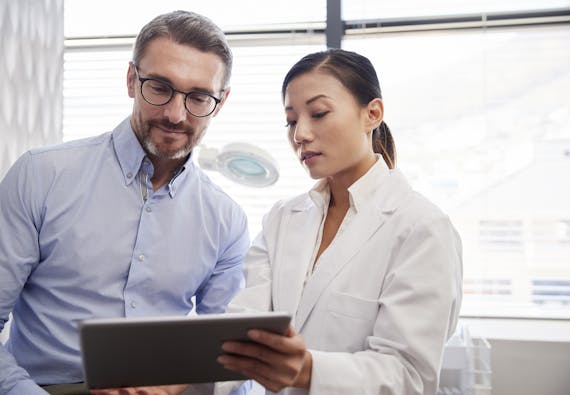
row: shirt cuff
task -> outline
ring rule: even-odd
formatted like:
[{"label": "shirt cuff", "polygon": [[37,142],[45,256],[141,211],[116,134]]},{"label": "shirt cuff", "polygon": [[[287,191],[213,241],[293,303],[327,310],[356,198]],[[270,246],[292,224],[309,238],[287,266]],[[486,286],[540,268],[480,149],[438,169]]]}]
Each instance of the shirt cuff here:
[{"label": "shirt cuff", "polygon": [[240,395],[247,394],[252,387],[252,383],[250,379],[246,381],[235,381],[217,382],[215,386],[214,395]]},{"label": "shirt cuff", "polygon": [[29,395],[49,395],[48,392],[43,389],[37,384],[33,381],[28,379],[29,380],[22,380],[17,382],[17,384],[5,395],[20,395],[24,394]]}]

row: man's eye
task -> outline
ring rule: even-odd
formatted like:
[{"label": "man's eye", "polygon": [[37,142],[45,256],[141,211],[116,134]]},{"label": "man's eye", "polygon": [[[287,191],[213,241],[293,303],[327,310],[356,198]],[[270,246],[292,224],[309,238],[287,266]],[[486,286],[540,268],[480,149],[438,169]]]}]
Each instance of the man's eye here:
[{"label": "man's eye", "polygon": [[208,104],[213,100],[209,95],[193,92],[188,95],[188,99],[197,104],[204,104],[208,103]]},{"label": "man's eye", "polygon": [[157,94],[165,94],[170,92],[170,91],[169,87],[163,84],[157,83],[151,83],[150,86],[153,92]]}]

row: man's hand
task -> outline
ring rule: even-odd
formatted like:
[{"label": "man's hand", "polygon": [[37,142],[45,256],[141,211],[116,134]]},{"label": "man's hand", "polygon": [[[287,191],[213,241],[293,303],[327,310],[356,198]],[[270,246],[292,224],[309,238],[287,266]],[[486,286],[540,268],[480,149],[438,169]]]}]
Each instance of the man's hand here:
[{"label": "man's hand", "polygon": [[238,372],[249,378],[254,380],[273,392],[277,392],[287,387],[295,387],[310,388],[312,361],[311,355],[307,350],[303,338],[290,326],[286,334],[282,335],[260,330],[249,330],[248,335],[253,343],[228,341],[223,344],[222,348],[227,354],[221,355],[218,360],[225,368]]},{"label": "man's hand", "polygon": [[181,385],[155,386],[153,387],[138,387],[122,388],[91,390],[91,394],[96,395],[178,395],[182,393],[187,386],[185,383]]}]

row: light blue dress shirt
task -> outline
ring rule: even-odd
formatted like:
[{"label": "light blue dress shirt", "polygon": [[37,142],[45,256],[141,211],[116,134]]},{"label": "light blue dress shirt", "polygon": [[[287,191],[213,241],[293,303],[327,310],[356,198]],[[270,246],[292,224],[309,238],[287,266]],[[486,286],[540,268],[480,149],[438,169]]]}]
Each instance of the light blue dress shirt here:
[{"label": "light blue dress shirt", "polygon": [[126,119],[111,133],[50,147],[31,150],[20,157],[0,184],[0,331],[13,311],[13,320],[8,341],[0,350],[0,394],[46,394],[36,384],[70,383],[83,381],[78,340],[77,324],[80,320],[101,317],[177,316],[188,314],[193,308],[193,296],[198,314],[223,312],[227,304],[243,284],[242,261],[249,245],[246,214],[189,159],[178,174],[166,185],[154,192],[150,180],[154,169]]}]

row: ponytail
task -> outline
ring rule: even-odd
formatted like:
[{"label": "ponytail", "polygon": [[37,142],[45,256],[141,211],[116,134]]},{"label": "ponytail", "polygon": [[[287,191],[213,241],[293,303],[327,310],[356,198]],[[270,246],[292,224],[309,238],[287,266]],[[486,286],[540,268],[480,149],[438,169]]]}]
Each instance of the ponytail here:
[{"label": "ponytail", "polygon": [[381,154],[389,169],[395,168],[396,162],[396,152],[394,140],[390,130],[386,123],[382,121],[378,128],[374,129],[373,133],[372,140],[373,149],[375,153]]}]

